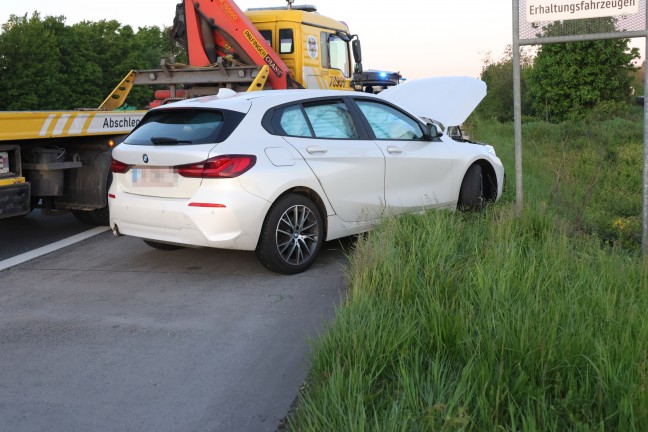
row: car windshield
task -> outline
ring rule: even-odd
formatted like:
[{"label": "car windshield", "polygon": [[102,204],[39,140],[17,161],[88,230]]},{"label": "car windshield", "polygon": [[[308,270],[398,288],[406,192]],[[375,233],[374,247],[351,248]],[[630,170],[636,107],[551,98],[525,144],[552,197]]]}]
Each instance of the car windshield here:
[{"label": "car windshield", "polygon": [[[126,139],[123,143],[134,145],[181,145],[221,142],[224,138],[221,133],[227,120],[227,116],[222,111],[198,109],[168,109],[149,112],[138,126]],[[240,118],[233,118],[234,124],[230,131],[240,122]]]}]

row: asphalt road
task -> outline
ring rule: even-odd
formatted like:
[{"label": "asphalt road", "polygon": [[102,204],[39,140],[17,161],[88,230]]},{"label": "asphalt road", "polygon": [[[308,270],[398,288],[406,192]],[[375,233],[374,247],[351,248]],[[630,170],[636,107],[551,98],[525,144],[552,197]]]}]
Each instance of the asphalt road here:
[{"label": "asphalt road", "polygon": [[289,277],[270,273],[257,262],[253,253],[204,249],[152,250],[139,239],[102,234],[77,244],[0,272],[0,431],[159,431],[274,431],[292,404],[308,370],[309,340],[325,327],[344,291],[345,247],[336,242],[327,244],[317,263],[307,272]]},{"label": "asphalt road", "polygon": [[26,216],[15,218],[0,219],[0,261],[66,238],[92,228],[92,226],[79,222],[70,212],[57,212],[47,215],[43,213],[40,209],[36,209],[30,214]]}]

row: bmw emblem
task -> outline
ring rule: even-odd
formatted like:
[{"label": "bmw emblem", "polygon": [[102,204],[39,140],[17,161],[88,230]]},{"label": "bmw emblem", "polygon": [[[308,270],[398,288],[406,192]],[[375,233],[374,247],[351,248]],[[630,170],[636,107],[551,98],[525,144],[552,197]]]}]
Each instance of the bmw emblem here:
[{"label": "bmw emblem", "polygon": [[149,158],[147,154],[143,154],[142,158],[144,163],[148,163],[149,162]]}]

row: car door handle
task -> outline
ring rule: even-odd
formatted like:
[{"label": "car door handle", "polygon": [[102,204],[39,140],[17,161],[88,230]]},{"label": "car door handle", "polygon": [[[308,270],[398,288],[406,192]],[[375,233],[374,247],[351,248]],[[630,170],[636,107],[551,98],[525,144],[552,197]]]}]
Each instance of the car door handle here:
[{"label": "car door handle", "polygon": [[391,154],[400,154],[404,151],[399,147],[395,146],[388,146],[387,148],[387,152]]},{"label": "car door handle", "polygon": [[319,146],[310,146],[306,149],[309,154],[320,153],[325,153],[329,150],[325,147]]}]

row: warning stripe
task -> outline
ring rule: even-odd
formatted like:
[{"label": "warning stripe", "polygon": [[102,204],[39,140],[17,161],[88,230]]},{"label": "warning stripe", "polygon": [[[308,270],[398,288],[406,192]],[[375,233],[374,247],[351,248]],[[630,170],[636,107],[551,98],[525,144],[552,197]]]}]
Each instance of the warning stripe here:
[{"label": "warning stripe", "polygon": [[59,117],[59,118],[53,131],[53,135],[55,136],[59,136],[63,134],[66,125],[69,118],[70,118],[70,114],[64,114]]},{"label": "warning stripe", "polygon": [[46,136],[47,134],[47,132],[52,121],[56,116],[55,114],[50,114],[43,124],[43,125],[39,134],[39,136]]},{"label": "warning stripe", "polygon": [[69,111],[49,112],[0,112],[0,142],[10,140],[22,140],[40,138],[59,138],[69,136],[101,135],[122,134],[130,132],[139,122],[146,111],[103,111],[99,112],[77,111]]},{"label": "warning stripe", "polygon": [[90,116],[89,114],[78,114],[73,120],[68,130],[68,134],[80,134],[87,131],[86,123]]}]

